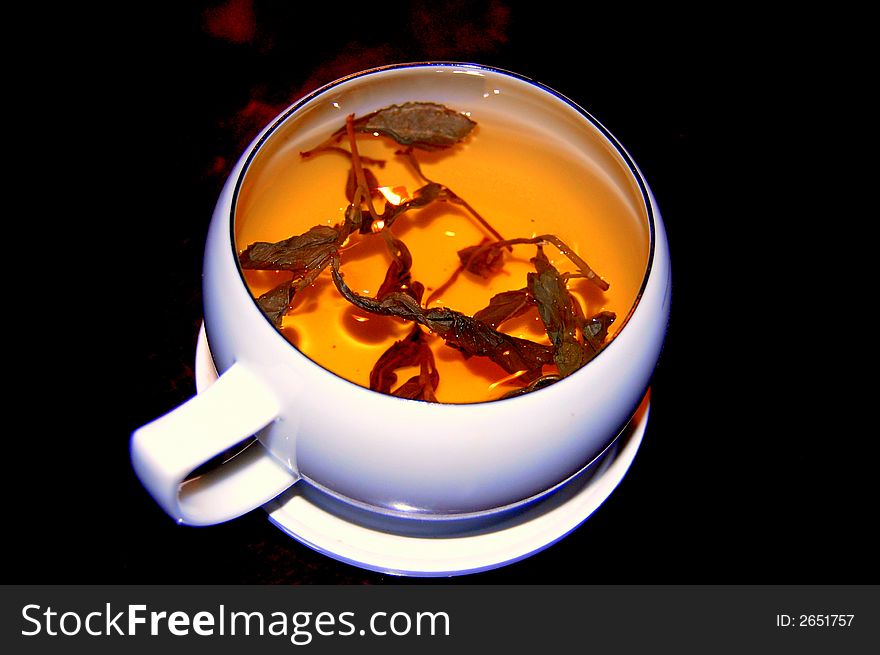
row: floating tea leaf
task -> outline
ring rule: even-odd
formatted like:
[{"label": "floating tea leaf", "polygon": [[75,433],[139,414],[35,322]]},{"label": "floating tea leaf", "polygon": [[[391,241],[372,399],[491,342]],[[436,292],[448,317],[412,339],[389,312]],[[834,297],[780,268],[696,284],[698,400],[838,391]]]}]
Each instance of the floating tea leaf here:
[{"label": "floating tea leaf", "polygon": [[[436,401],[435,391],[439,383],[439,374],[436,368],[433,354],[420,326],[416,323],[407,338],[397,341],[382,354],[370,373],[370,389],[384,393],[417,400]],[[420,374],[413,377],[396,390],[392,391],[393,386],[397,381],[396,370],[414,366],[420,367]]]},{"label": "floating tea leaf", "polygon": [[535,299],[527,288],[518,290],[502,292],[493,296],[488,306],[474,314],[474,318],[496,329],[503,322],[523,314],[536,305]]},{"label": "floating tea leaf", "polygon": [[484,248],[485,242],[478,245],[465,248],[461,250],[457,253],[463,269],[487,279],[491,277],[502,269],[504,261],[504,256],[502,248]]},{"label": "floating tea leaf", "polygon": [[462,352],[466,357],[481,356],[488,358],[509,373],[522,373],[521,378],[525,383],[541,375],[543,366],[553,364],[553,349],[548,346],[506,334],[495,330],[483,322],[456,311],[444,308],[427,310],[424,319],[424,324],[445,340],[448,345]]},{"label": "floating tea leaf", "polygon": [[339,270],[339,259],[334,256],[331,263],[331,270],[334,283],[341,295],[354,305],[367,312],[380,315],[392,316],[423,323],[423,311],[418,301],[408,294],[397,292],[388,293],[381,299],[367,297],[357,294],[346,285]]},{"label": "floating tea leaf", "polygon": [[558,271],[549,261],[539,245],[538,252],[532,260],[537,272],[528,274],[528,290],[535,299],[541,318],[554,349],[554,360],[562,376],[567,376],[584,365],[592,357],[592,353],[587,351],[577,337],[579,309],[575,309],[576,300],[572,298],[562,277]]},{"label": "floating tea leaf", "polygon": [[318,225],[313,227],[305,233],[275,243],[257,242],[250,245],[241,254],[239,258],[242,268],[247,269],[272,270],[291,270],[295,276],[302,276],[311,270],[325,268],[343,238],[338,228]]},{"label": "floating tea leaf", "polygon": [[283,317],[288,310],[295,293],[293,285],[294,280],[289,280],[278,285],[258,298],[257,303],[260,309],[273,323],[277,327],[281,326]]},{"label": "floating tea leaf", "polygon": [[404,293],[410,296],[420,303],[425,288],[419,281],[413,281],[411,276],[412,256],[406,245],[388,232],[391,243],[396,250],[376,297],[380,301],[392,293]]},{"label": "floating tea leaf", "polygon": [[375,132],[391,138],[400,144],[427,150],[432,150],[450,147],[468,135],[477,124],[468,117],[439,104],[427,102],[409,102],[401,105],[390,106],[360,118],[355,123],[355,129],[360,132]]},{"label": "floating tea leaf", "polygon": [[435,391],[439,382],[439,374],[434,366],[433,359],[429,362],[423,359],[420,365],[420,374],[411,378],[392,393],[394,396],[416,400],[422,400],[432,402],[437,402]]},{"label": "floating tea leaf", "polygon": [[583,319],[579,322],[585,345],[592,349],[595,354],[603,347],[610,326],[616,319],[616,313],[608,311],[603,311],[588,319]]},{"label": "floating tea leaf", "polygon": [[518,389],[513,390],[504,394],[500,399],[505,399],[523,395],[539,389],[545,388],[562,379],[560,375],[552,374],[543,376],[533,381],[527,385]]}]

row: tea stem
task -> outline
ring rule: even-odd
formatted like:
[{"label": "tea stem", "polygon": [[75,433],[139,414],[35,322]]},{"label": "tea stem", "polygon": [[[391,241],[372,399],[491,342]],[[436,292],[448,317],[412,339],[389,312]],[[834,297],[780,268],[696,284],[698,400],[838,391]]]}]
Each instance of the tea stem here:
[{"label": "tea stem", "polygon": [[419,163],[413,153],[413,149],[411,146],[403,150],[399,150],[395,151],[395,154],[405,157],[410,165],[422,180],[429,184],[434,183],[431,179],[427,178],[422,171]]},{"label": "tea stem", "polygon": [[536,245],[547,242],[553,245],[579,269],[580,276],[587,279],[604,291],[609,289],[610,285],[589,266],[586,261],[582,258],[571,248],[555,235],[551,234],[545,234],[530,238],[517,238],[497,241],[478,247],[474,255],[485,252],[490,249],[521,244],[529,244]]},{"label": "tea stem", "polygon": [[362,194],[366,200],[369,211],[373,221],[380,221],[381,218],[374,208],[358,150],[353,122],[354,118],[354,114],[349,114],[346,119],[346,129],[348,136],[351,153],[351,159],[358,185],[362,190]]},{"label": "tea stem", "polygon": [[463,206],[492,236],[499,240],[503,240],[503,236],[463,198],[450,189],[448,186],[435,182],[427,177],[423,172],[420,165],[413,152],[413,148],[409,147],[403,150],[396,150],[395,154],[405,157],[418,176],[422,178],[427,184],[437,184],[442,188],[442,192],[446,199],[455,204]]},{"label": "tea stem", "polygon": [[463,206],[492,236],[499,240],[499,242],[504,241],[504,237],[490,225],[488,221],[484,218],[463,198],[454,193],[449,187],[443,186],[446,195],[450,202]]},{"label": "tea stem", "polygon": [[[466,262],[460,263],[458,267],[454,270],[449,279],[431,293],[425,303],[426,307],[443,293],[451,287],[463,271],[469,270],[478,253],[486,251],[481,248],[477,248],[471,253]],[[507,249],[511,249],[509,245]]]},{"label": "tea stem", "polygon": [[379,232],[383,239],[390,254],[394,260],[401,264],[401,254],[400,249],[397,245],[393,236],[389,230],[383,227]]},{"label": "tea stem", "polygon": [[[344,155],[350,159],[353,157],[352,152],[341,147],[333,145],[327,146],[320,146],[308,151],[300,151],[300,157],[307,158],[323,153],[336,153]],[[380,168],[384,168],[387,160],[373,158],[362,155],[360,155],[361,162],[366,164],[378,166]]]},{"label": "tea stem", "polygon": [[339,130],[315,147],[307,151],[300,151],[300,157],[307,158],[324,151],[335,149],[343,150],[334,145],[340,142],[345,132],[341,130]]},{"label": "tea stem", "polygon": [[426,308],[450,288],[465,269],[465,265],[459,263],[459,265],[445,282],[434,290],[429,295],[424,304]]}]

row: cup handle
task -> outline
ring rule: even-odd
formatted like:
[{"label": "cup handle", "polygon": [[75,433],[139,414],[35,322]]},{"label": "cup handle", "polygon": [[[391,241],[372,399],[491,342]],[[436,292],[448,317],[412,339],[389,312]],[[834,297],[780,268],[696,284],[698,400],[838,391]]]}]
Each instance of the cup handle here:
[{"label": "cup handle", "polygon": [[205,390],[170,412],[133,432],[131,440],[131,460],[138,478],[162,508],[181,525],[211,525],[235,518],[271,500],[298,480],[299,476],[280,463],[258,444],[247,448],[240,454],[209,472],[184,483],[186,476],[199,466],[257,432],[279,416],[280,405],[275,393],[242,363],[235,363]]}]

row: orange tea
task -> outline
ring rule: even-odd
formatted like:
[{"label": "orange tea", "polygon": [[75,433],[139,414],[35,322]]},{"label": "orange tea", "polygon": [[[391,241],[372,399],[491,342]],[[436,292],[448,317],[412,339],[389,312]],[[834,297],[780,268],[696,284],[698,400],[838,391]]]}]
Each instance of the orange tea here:
[{"label": "orange tea", "polygon": [[[617,317],[602,333],[603,343],[612,340],[640,294],[648,258],[649,241],[642,209],[633,198],[639,191],[621,187],[604,165],[552,134],[525,126],[504,115],[486,111],[470,116],[477,125],[452,146],[425,150],[407,147],[384,133],[338,129],[336,135],[307,132],[255,157],[239,191],[235,226],[237,250],[244,255],[251,244],[282,242],[317,227],[343,226],[356,200],[363,225],[333,245],[332,260],[281,303],[289,302],[276,321],[281,333],[299,350],[322,367],[357,384],[375,388],[377,362],[414,335],[414,323],[399,312],[370,311],[396,256],[394,244],[402,242],[412,259],[408,280],[424,286],[417,302],[424,319],[418,341],[432,352],[430,400],[447,403],[469,403],[496,400],[541,378],[551,382],[559,378],[559,333],[551,329],[556,309],[542,306],[534,285],[541,285],[541,269],[551,284],[562,284],[568,313],[585,333],[584,321],[597,315]],[[488,307],[495,296],[509,292],[525,303],[491,330],[542,346],[550,355],[539,371],[499,365],[498,358],[476,355],[432,329],[445,307],[468,319]],[[253,296],[258,299],[304,273],[266,267],[242,271]],[[425,363],[401,359],[391,378],[395,387],[426,376]],[[491,248],[491,270],[477,271],[461,253],[498,242],[508,244]],[[451,191],[432,202],[412,203],[429,180]],[[572,258],[580,258],[607,283],[607,290],[588,279]],[[358,181],[368,180],[369,194],[357,193]],[[340,291],[346,289],[365,301],[354,303]],[[404,283],[394,290],[399,298],[411,289]],[[393,225],[385,226],[377,218],[394,215]],[[557,242],[534,240],[542,235],[555,235]],[[393,207],[411,207],[395,215]]]}]

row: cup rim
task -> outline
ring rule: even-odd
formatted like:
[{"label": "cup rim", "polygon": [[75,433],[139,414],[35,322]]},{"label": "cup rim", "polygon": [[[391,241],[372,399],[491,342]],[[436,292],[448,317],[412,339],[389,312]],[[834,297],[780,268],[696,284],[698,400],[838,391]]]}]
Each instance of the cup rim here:
[{"label": "cup rim", "polygon": [[[641,283],[635,297],[614,336],[592,359],[580,369],[554,383],[517,396],[464,403],[426,403],[454,407],[466,407],[515,401],[537,394],[543,394],[570,378],[576,376],[615,345],[640,304],[653,270],[657,230],[654,201],[640,170],[624,146],[605,126],[588,111],[572,99],[553,88],[528,76],[496,66],[462,61],[414,61],[373,67],[346,75],[321,86],[293,102],[265,127],[246,152],[237,175],[230,200],[229,215],[229,243],[239,279],[244,288],[249,288],[239,261],[235,234],[236,212],[240,191],[244,180],[254,160],[260,153],[264,145],[286,121],[308,103],[332,89],[356,79],[388,71],[418,68],[464,68],[507,77],[530,85],[554,97],[574,110],[600,133],[614,149],[637,186],[648,227],[648,251]],[[359,390],[374,394],[378,393],[346,378],[320,364],[288,342],[260,309],[249,290],[248,295],[253,307],[290,348],[311,364]],[[379,394],[393,401],[426,404],[425,401],[408,399],[386,394]]]}]

